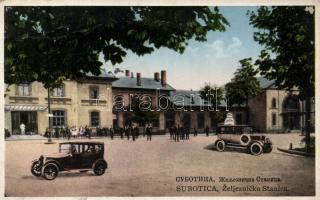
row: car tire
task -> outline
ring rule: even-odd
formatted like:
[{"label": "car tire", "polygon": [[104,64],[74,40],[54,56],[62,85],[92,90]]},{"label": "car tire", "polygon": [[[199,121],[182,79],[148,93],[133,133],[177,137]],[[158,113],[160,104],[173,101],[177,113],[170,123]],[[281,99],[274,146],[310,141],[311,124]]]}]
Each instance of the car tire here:
[{"label": "car tire", "polygon": [[57,165],[53,163],[48,163],[50,164],[46,164],[43,168],[42,173],[43,177],[47,180],[53,180],[58,176],[59,170]]},{"label": "car tire", "polygon": [[31,172],[34,176],[38,177],[41,176],[41,165],[39,161],[36,161],[32,163],[31,168]]},{"label": "car tire", "polygon": [[252,155],[256,155],[256,156],[260,155],[263,151],[263,149],[262,145],[257,142],[253,142],[250,146],[250,152]]},{"label": "car tire", "polygon": [[103,162],[102,161],[98,161],[94,166],[93,172],[94,170],[95,175],[100,176],[104,174],[106,169],[106,164]]},{"label": "car tire", "polygon": [[225,142],[223,140],[219,140],[217,141],[215,146],[216,146],[217,151],[222,152],[224,151],[225,147]]},{"label": "car tire", "polygon": [[250,144],[251,140],[250,135],[246,134],[242,134],[240,137],[240,144],[244,146],[248,146]]}]

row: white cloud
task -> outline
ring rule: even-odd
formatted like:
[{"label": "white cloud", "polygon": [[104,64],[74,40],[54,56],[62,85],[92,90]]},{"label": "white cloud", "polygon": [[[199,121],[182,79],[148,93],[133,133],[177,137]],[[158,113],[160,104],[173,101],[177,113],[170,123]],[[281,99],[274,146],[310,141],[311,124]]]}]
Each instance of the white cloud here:
[{"label": "white cloud", "polygon": [[213,57],[218,59],[231,57],[232,56],[240,52],[240,48],[242,47],[242,43],[240,39],[236,37],[234,37],[230,40],[232,41],[228,44],[221,40],[216,40],[209,44],[206,44],[205,47],[205,57]]}]

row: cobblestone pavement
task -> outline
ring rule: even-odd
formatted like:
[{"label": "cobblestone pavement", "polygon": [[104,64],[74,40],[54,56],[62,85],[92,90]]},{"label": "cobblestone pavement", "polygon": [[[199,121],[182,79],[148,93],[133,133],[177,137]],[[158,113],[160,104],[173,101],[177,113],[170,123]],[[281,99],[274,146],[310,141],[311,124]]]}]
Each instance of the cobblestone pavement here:
[{"label": "cobblestone pavement", "polygon": [[[302,137],[297,134],[268,134],[274,144],[274,149],[272,153],[258,156],[253,156],[242,151],[229,149],[224,152],[218,152],[213,149],[213,144],[216,137],[200,135],[196,137],[191,136],[190,140],[177,142],[171,141],[168,136],[154,136],[151,142],[147,142],[145,138],[140,137],[135,142],[117,138],[113,141],[108,138],[95,139],[91,141],[103,141],[105,145],[105,158],[110,166],[103,176],[94,176],[92,172],[82,173],[78,172],[72,173],[68,172],[60,173],[56,180],[50,181],[32,176],[30,172],[31,161],[43,154],[58,152],[58,144],[61,140],[49,145],[40,140],[16,141],[6,141],[5,176],[5,192],[7,196],[144,196],[216,196],[221,195],[225,196],[248,195],[256,196],[267,195],[283,195],[287,196],[294,195],[315,195],[315,159],[291,155],[277,151],[276,147],[288,148],[290,142],[297,147]],[[259,177],[268,178],[267,182],[261,182]],[[219,182],[220,177],[226,177],[225,181],[232,182]],[[250,182],[238,182],[245,180]]]}]

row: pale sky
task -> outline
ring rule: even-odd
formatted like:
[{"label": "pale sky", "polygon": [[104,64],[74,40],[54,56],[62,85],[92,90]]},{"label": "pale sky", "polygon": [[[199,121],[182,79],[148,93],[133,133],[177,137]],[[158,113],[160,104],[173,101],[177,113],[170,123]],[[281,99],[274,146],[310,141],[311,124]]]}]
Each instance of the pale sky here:
[{"label": "pale sky", "polygon": [[[140,57],[130,52],[129,51],[122,64],[113,66],[114,68],[118,67],[123,70],[128,69],[136,74],[136,72],[140,72],[143,77],[153,77],[154,72],[163,70],[167,70],[167,77],[168,83],[176,89],[195,90],[199,90],[206,83],[215,84],[219,86],[225,84],[232,78],[233,74],[239,65],[238,61],[244,58],[251,57],[256,59],[261,49],[258,43],[253,41],[253,29],[249,24],[249,19],[246,14],[248,10],[255,10],[257,7],[220,7],[220,10],[230,23],[230,25],[225,32],[209,32],[207,36],[207,42],[202,42],[190,41],[188,46],[182,55],[172,50],[164,48],[156,50],[151,54],[145,55]],[[112,70],[112,63],[106,63],[107,70]],[[123,74],[117,74],[117,76],[123,76]]]}]

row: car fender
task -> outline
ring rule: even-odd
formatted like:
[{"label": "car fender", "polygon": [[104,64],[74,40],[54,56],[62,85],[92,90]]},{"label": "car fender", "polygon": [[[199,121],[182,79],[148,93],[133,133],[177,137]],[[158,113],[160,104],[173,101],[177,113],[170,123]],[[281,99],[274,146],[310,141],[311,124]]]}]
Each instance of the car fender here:
[{"label": "car fender", "polygon": [[60,164],[60,163],[54,160],[46,160],[46,162],[42,165],[44,166],[48,164],[53,164],[57,166],[59,170],[59,171],[63,170],[63,168]]},{"label": "car fender", "polygon": [[95,161],[92,166],[92,169],[94,169],[96,164],[99,162],[103,162],[105,165],[107,170],[108,166],[107,162],[103,159],[99,159]]},{"label": "car fender", "polygon": [[252,144],[256,142],[257,143],[259,143],[263,148],[264,145],[262,141],[254,140],[252,140],[248,146],[250,147]]}]

